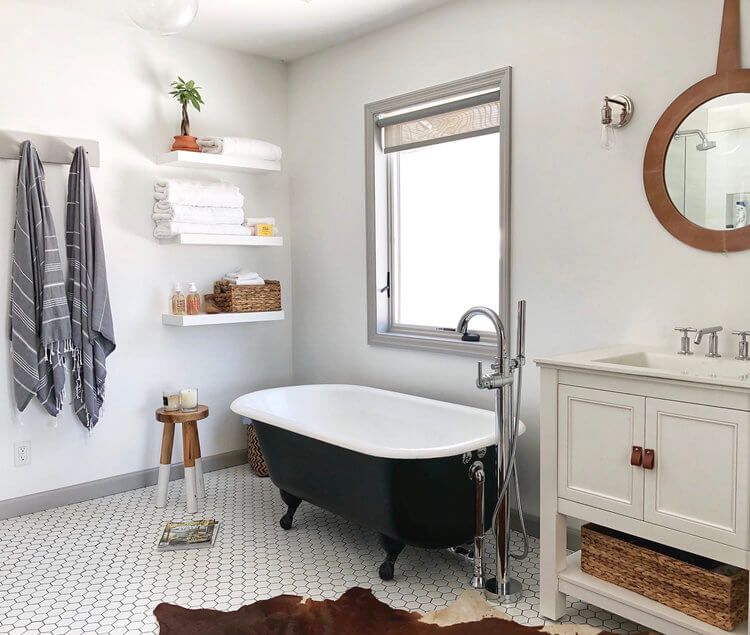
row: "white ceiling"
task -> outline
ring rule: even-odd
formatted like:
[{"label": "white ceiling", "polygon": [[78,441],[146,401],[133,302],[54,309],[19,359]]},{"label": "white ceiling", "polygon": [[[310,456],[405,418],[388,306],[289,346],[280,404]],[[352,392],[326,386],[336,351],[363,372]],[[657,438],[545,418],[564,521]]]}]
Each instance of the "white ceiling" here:
[{"label": "white ceiling", "polygon": [[[180,36],[250,53],[283,60],[292,60],[375,30],[446,3],[451,0],[202,0],[196,21]],[[66,0],[64,6],[68,9],[119,21],[130,22],[123,9],[123,0]],[[33,0],[39,3],[61,8],[61,0]]]}]

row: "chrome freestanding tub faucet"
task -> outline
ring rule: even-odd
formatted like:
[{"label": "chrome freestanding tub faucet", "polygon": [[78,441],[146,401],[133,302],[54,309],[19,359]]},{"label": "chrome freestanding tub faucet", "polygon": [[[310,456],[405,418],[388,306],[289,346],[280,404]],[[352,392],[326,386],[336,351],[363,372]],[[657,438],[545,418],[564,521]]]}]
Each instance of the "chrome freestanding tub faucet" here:
[{"label": "chrome freestanding tub faucet", "polygon": [[[509,557],[524,558],[528,555],[528,543],[520,497],[520,490],[516,468],[516,455],[519,433],[519,412],[522,378],[522,369],[525,362],[525,316],[526,302],[522,300],[518,304],[517,347],[516,357],[510,358],[504,325],[496,312],[486,307],[474,307],[465,312],[459,320],[456,330],[461,335],[466,333],[469,321],[476,316],[488,317],[493,326],[497,339],[497,350],[495,359],[491,366],[492,372],[484,374],[481,360],[478,364],[477,388],[495,390],[495,414],[497,454],[497,500],[492,516],[492,524],[495,542],[496,577],[485,580],[482,559],[482,535],[475,536],[475,566],[472,586],[478,588],[483,585],[487,592],[502,602],[520,593],[522,587],[519,581],[510,578],[508,570]],[[524,542],[523,554],[518,555],[510,553],[510,483],[515,482],[515,494]],[[517,391],[514,404],[514,374],[518,372]],[[471,474],[479,474],[478,465]]]}]

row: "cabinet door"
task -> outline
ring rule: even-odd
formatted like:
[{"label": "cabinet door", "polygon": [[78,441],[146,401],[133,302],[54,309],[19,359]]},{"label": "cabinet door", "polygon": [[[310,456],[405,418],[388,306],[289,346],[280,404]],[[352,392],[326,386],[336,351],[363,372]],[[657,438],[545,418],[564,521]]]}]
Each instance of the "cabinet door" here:
[{"label": "cabinet door", "polygon": [[748,469],[750,413],[728,409],[654,399],[647,399],[646,447],[655,451],[655,462],[652,470],[645,470],[645,492],[644,515],[646,521],[743,549],[748,547]]},{"label": "cabinet door", "polygon": [[639,519],[643,519],[643,469],[630,464],[633,446],[643,447],[644,432],[645,398],[637,396],[563,385],[559,385],[558,394],[558,495],[562,498]]}]

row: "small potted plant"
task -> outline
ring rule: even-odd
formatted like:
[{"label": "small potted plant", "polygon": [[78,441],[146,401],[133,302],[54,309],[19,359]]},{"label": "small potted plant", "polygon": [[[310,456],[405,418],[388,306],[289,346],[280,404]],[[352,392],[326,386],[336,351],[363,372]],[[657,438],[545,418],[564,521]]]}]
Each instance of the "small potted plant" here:
[{"label": "small potted plant", "polygon": [[170,93],[181,105],[182,111],[181,131],[180,135],[174,137],[175,140],[171,150],[182,150],[200,152],[200,149],[196,142],[196,137],[190,135],[190,123],[188,113],[188,106],[191,105],[199,112],[203,103],[199,90],[201,88],[196,86],[194,81],[191,80],[187,82],[178,76],[177,81],[173,81],[171,85],[173,89]]}]

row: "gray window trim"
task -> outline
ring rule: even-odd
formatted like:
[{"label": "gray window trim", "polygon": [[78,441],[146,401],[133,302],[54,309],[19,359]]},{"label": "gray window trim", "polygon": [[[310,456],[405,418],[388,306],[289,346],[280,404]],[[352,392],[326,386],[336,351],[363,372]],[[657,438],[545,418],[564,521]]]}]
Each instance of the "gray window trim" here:
[{"label": "gray window trim", "polygon": [[[508,329],[510,313],[510,253],[511,101],[511,66],[365,105],[365,162],[367,257],[367,316],[368,344],[465,355],[491,355],[495,348],[494,337],[483,334],[481,343],[462,342],[457,334],[448,332],[442,333],[430,329],[405,327],[392,328],[392,300],[379,291],[387,285],[387,273],[393,270],[389,245],[392,228],[388,226],[388,197],[390,192],[387,160],[381,146],[381,137],[378,121],[379,115],[453,97],[459,94],[499,88],[501,107],[500,142],[500,282],[499,295],[500,317]],[[378,271],[377,262],[387,262],[389,268]]]}]

